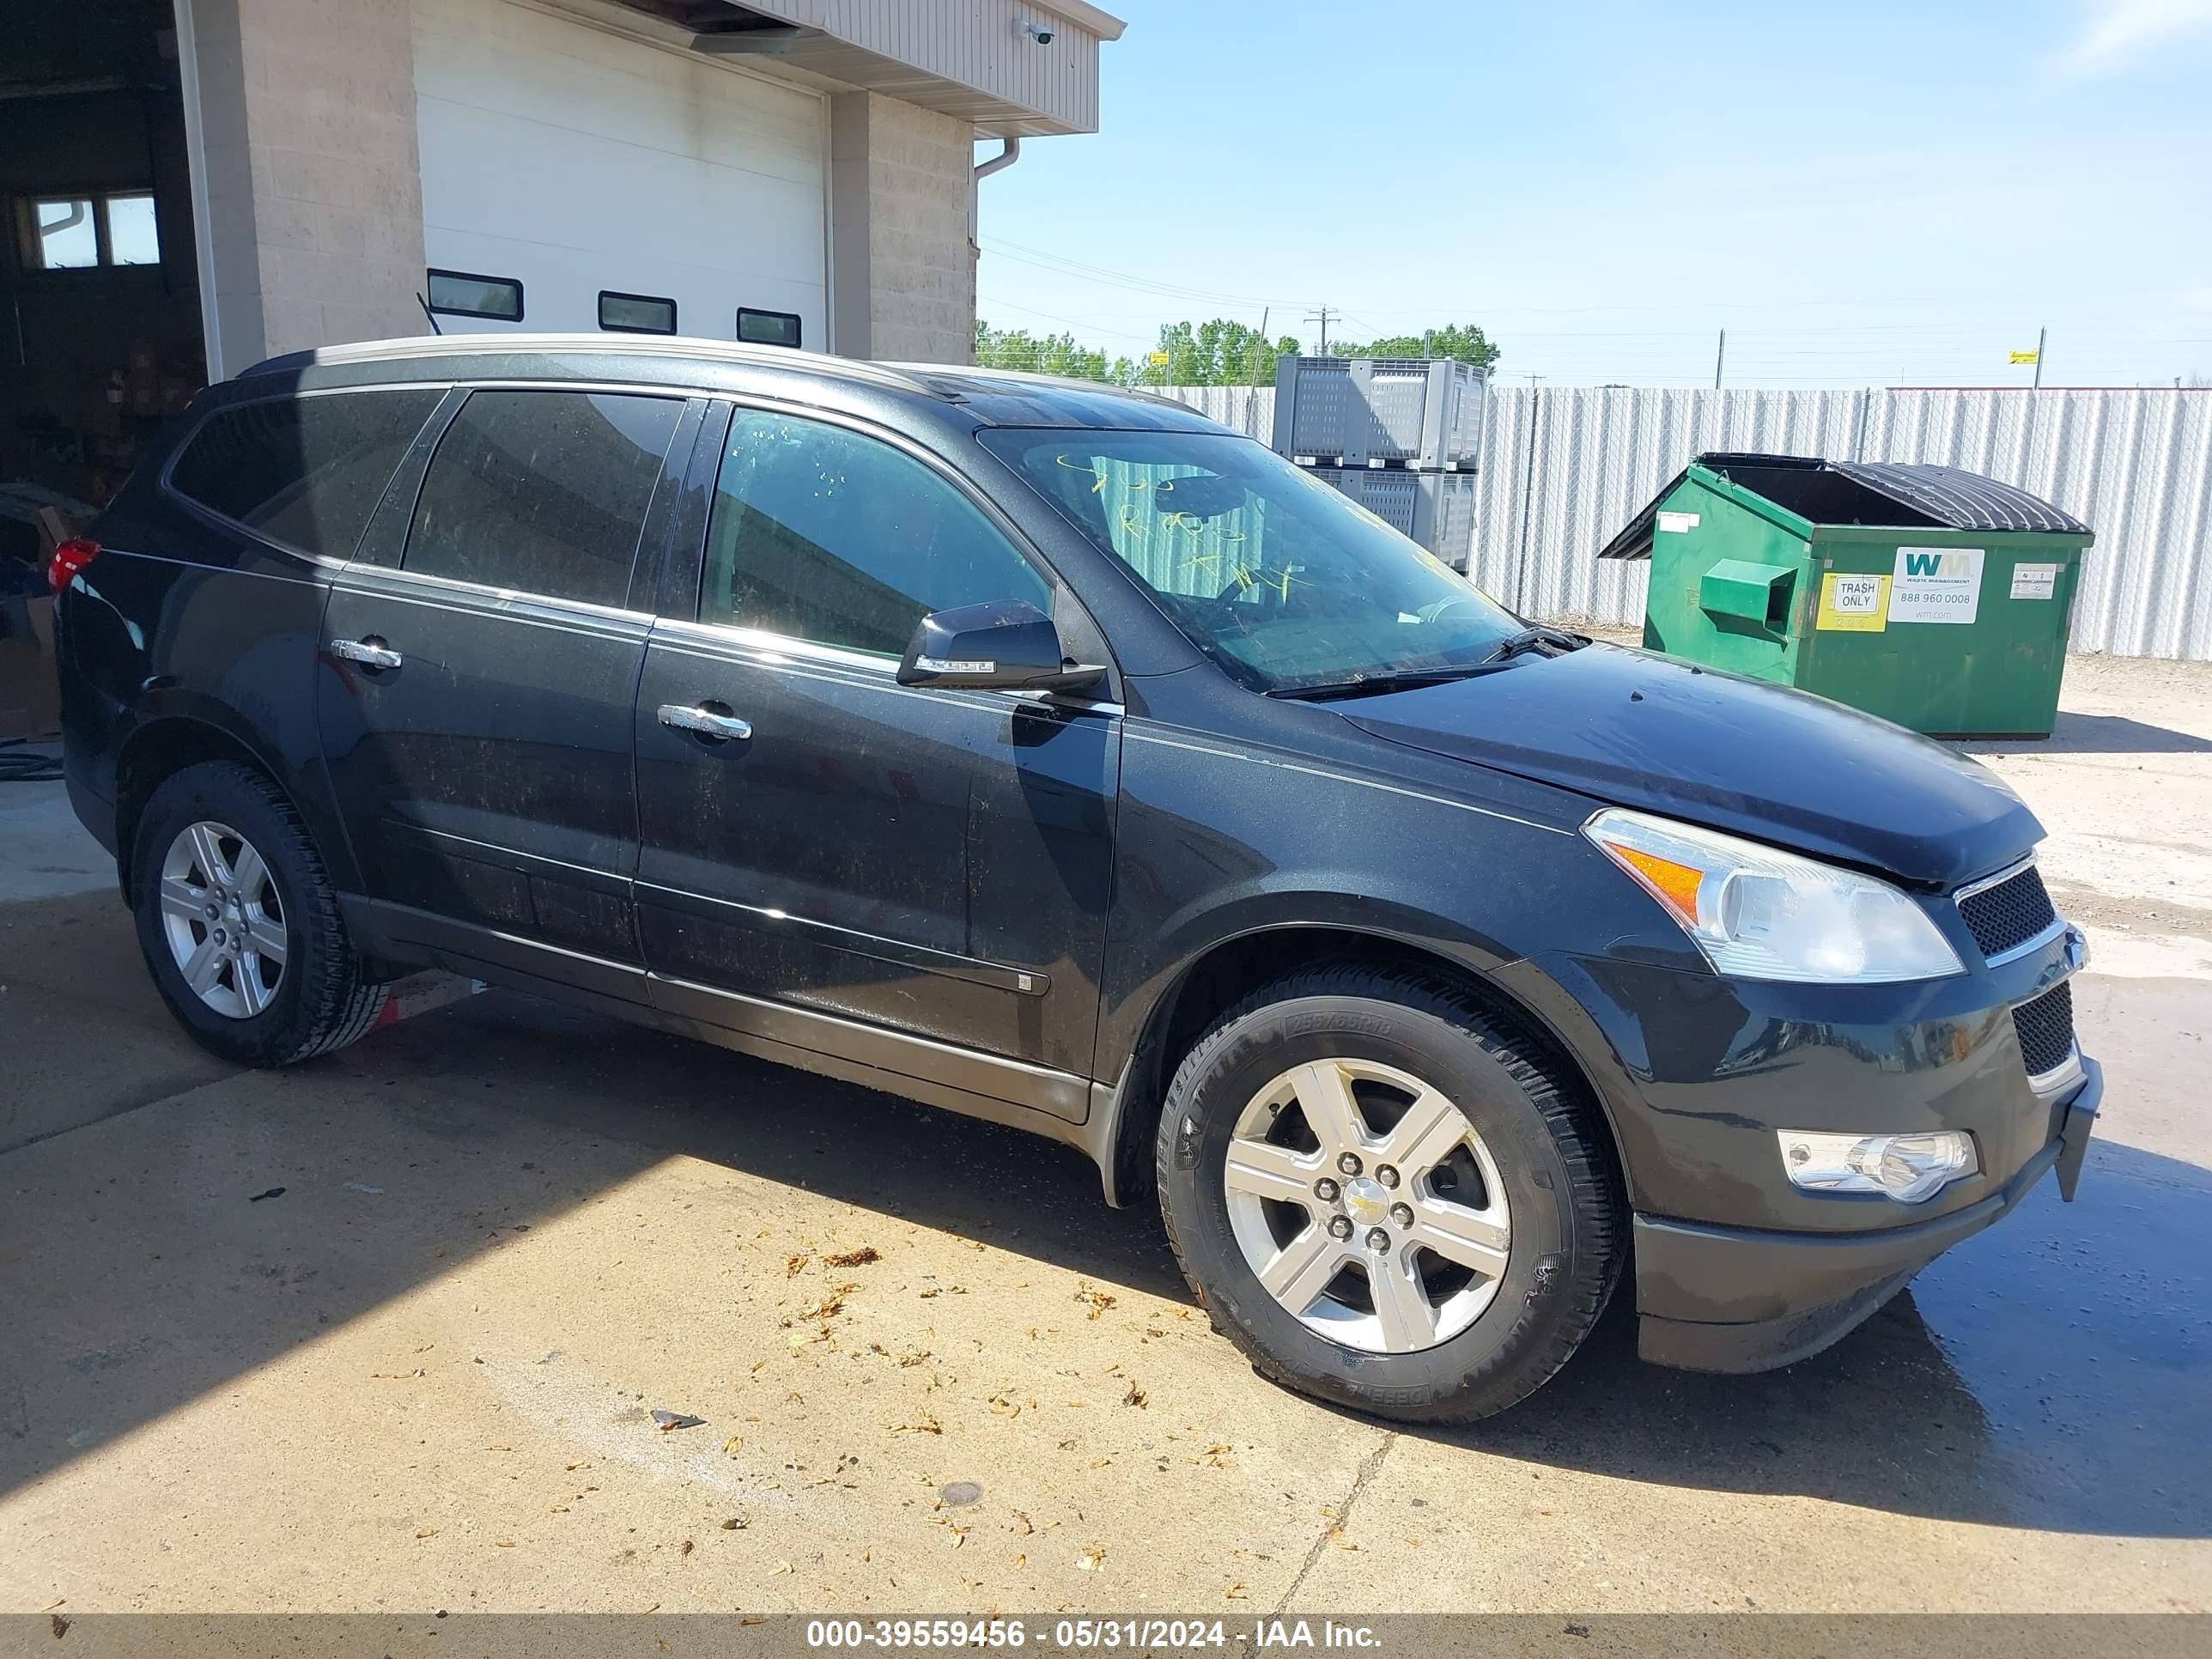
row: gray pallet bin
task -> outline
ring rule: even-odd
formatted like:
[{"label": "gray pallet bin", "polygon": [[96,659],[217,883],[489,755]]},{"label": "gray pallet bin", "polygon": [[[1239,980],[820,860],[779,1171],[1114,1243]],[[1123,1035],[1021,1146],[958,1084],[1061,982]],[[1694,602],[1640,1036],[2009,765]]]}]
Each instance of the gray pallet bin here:
[{"label": "gray pallet bin", "polygon": [[1382,460],[1427,470],[1473,465],[1479,458],[1487,415],[1487,371],[1454,360],[1285,357],[1278,359],[1273,447],[1283,454],[1356,465]]},{"label": "gray pallet bin", "polygon": [[1471,556],[1479,475],[1474,471],[1421,471],[1358,467],[1313,467],[1303,469],[1340,491],[1457,570],[1466,571]]}]

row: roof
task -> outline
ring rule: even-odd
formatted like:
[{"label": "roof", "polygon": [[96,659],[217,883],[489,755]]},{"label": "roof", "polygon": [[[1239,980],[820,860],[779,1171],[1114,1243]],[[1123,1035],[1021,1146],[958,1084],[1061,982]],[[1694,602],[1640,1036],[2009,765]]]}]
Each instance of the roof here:
[{"label": "roof", "polygon": [[1123,21],[1084,0],[750,0],[722,6],[714,0],[628,0],[649,12],[704,21],[704,51],[720,51],[766,20],[784,27],[772,56],[756,60],[772,73],[831,89],[857,87],[948,114],[997,137],[1095,131],[1098,126],[1100,43],[1121,37]]},{"label": "roof", "polygon": [[[501,360],[484,374],[556,377],[564,371],[544,358],[625,358],[638,362],[689,362],[719,370],[772,371],[773,380],[812,381],[897,393],[958,409],[975,422],[995,426],[1186,430],[1217,433],[1229,430],[1180,403],[1147,392],[1097,382],[1015,371],[943,364],[877,362],[787,348],[698,337],[580,331],[562,333],[495,332],[414,337],[322,347],[264,360],[236,376],[240,382],[324,368],[440,363],[445,360],[478,356]],[[772,380],[726,383],[769,385]]]},{"label": "roof", "polygon": [[1040,8],[1085,27],[1100,37],[1102,40],[1113,41],[1120,40],[1127,27],[1125,20],[1081,0],[1036,0]]},{"label": "roof", "polygon": [[[1930,464],[1890,462],[1838,462],[1819,458],[1732,452],[1707,452],[1692,463],[1814,523],[1848,523],[1995,532],[2011,532],[2090,535],[2090,527],[2057,507],[2016,486],[1958,468]],[[1659,507],[1691,475],[1686,467],[1599,553],[1600,559],[1638,559],[1650,556]]]},{"label": "roof", "polygon": [[1094,381],[1022,371],[916,363],[883,364],[884,368],[910,376],[933,392],[963,404],[993,425],[1214,431],[1226,429],[1180,402],[1147,392]]}]

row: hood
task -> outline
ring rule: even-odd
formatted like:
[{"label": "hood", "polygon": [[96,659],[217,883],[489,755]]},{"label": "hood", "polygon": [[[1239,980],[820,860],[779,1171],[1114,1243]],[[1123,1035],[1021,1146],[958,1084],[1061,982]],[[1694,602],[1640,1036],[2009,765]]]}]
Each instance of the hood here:
[{"label": "hood", "polygon": [[1596,644],[1553,658],[1528,657],[1503,672],[1336,705],[1338,714],[1382,738],[1784,847],[1825,860],[1880,870],[1910,882],[1948,888],[2025,855],[2044,832],[2035,817],[1996,775],[1935,742],[1829,700],[1627,648]]}]

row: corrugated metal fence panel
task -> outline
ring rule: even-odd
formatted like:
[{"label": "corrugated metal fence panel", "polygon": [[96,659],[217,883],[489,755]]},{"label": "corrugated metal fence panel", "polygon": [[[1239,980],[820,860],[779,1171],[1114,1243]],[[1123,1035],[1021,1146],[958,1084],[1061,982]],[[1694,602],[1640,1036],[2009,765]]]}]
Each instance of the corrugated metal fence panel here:
[{"label": "corrugated metal fence panel", "polygon": [[[1596,561],[1595,553],[1698,452],[1741,450],[1954,465],[2019,485],[2072,512],[2097,531],[2076,601],[2072,637],[2075,649],[2212,660],[2212,392],[2185,391],[1829,391],[1495,387],[1482,456],[1469,569],[1479,586],[1526,613],[1634,624],[1641,620],[1647,566]],[[1169,394],[1265,442],[1272,432],[1273,388],[1178,388]]]},{"label": "corrugated metal fence panel", "polygon": [[2051,391],[2032,397],[2004,392],[1903,392],[1880,394],[1867,444],[1870,457],[1949,464],[2014,483],[2073,513],[2097,532],[2098,541],[2087,556],[2072,623],[2075,647],[2124,654],[2212,659],[2212,397],[2202,392],[2146,391]]},{"label": "corrugated metal fence panel", "polygon": [[1627,623],[1641,621],[1647,572],[1643,566],[1597,562],[1594,555],[1698,452],[1729,449],[1850,455],[1869,394],[1747,390],[1599,388],[1522,388],[1495,391],[1474,563],[1479,583],[1516,609],[1536,616],[1566,616]]},{"label": "corrugated metal fence panel", "polygon": [[1271,440],[1274,398],[1273,385],[1260,387],[1231,386],[1173,387],[1162,389],[1160,394],[1183,402],[1207,417],[1267,444]]}]

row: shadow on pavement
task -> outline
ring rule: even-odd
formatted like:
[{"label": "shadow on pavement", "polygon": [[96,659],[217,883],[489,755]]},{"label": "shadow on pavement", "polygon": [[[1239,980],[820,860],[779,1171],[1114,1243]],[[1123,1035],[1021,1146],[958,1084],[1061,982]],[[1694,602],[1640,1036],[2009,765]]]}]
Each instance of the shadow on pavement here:
[{"label": "shadow on pavement", "polygon": [[1973,739],[1959,742],[1955,746],[1970,754],[2007,754],[2010,753],[2150,754],[2212,753],[2212,739],[2123,716],[2060,712],[2048,739],[2017,741]]},{"label": "shadow on pavement", "polygon": [[[1107,1282],[1172,1298],[1185,1294],[1154,1215],[1107,1209],[1086,1160],[1030,1136],[507,994],[494,993],[401,1026],[331,1059],[286,1073],[245,1075],[40,1143],[0,1164],[0,1490],[11,1489],[466,1262],[518,1229],[558,1215],[677,1153],[968,1237]],[[1779,1374],[1730,1379],[1671,1373],[1640,1364],[1624,1296],[1583,1353],[1541,1393],[1500,1419],[1434,1437],[1486,1452],[1632,1480],[1757,1495],[1801,1495],[1907,1515],[2065,1531],[2154,1536],[2212,1536],[2211,1175],[2109,1142],[2094,1147],[2080,1204],[2063,1206],[2048,1182],[2006,1223],[1965,1244],[1837,1349]],[[349,1179],[391,1189],[373,1205],[343,1201]],[[252,1194],[282,1185],[287,1200],[255,1203]]]},{"label": "shadow on pavement", "polygon": [[2077,1203],[2066,1206],[2048,1180],[2009,1218],[1940,1259],[1873,1319],[1826,1352],[1782,1371],[1749,1376],[1709,1376],[1646,1367],[1634,1358],[1635,1321],[1621,1297],[1584,1350],[1545,1389],[1501,1418],[1440,1437],[1458,1444],[1620,1478],[1762,1496],[1801,1495],[1899,1514],[2069,1532],[2170,1538],[2212,1536],[2212,1447],[2201,1426],[2212,1419],[2212,1174],[2195,1166],[2107,1142],[2094,1144]]}]

